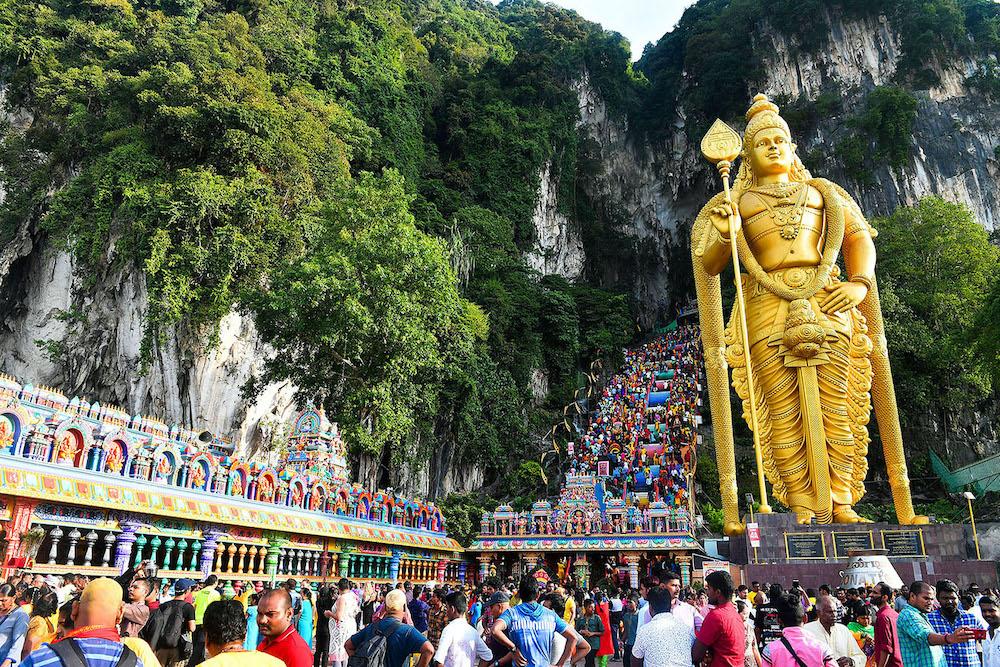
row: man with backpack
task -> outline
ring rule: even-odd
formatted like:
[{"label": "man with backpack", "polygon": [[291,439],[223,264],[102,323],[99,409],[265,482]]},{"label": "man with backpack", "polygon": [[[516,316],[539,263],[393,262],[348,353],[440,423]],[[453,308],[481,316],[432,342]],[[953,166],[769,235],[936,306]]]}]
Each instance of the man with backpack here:
[{"label": "man with backpack", "polygon": [[147,667],[132,650],[123,644],[117,629],[123,614],[123,591],[118,583],[108,578],[99,578],[90,582],[82,592],[76,611],[75,628],[59,641],[44,644],[21,661],[21,667],[49,666],[61,663],[62,667]]},{"label": "man with backpack", "polygon": [[434,648],[424,635],[411,626],[402,623],[407,604],[405,593],[401,590],[396,589],[387,594],[384,602],[385,612],[384,618],[367,626],[361,631],[352,636],[345,644],[345,649],[349,656],[348,667],[402,667],[411,654],[420,653],[415,667],[427,667],[434,654]]},{"label": "man with backpack", "polygon": [[151,615],[140,636],[149,643],[162,667],[170,667],[189,658],[192,650],[191,636],[195,629],[195,607],[186,601],[186,597],[195,583],[192,579],[181,578],[174,583],[172,599],[160,605]]},{"label": "man with backpack", "polygon": [[205,660],[205,646],[204,631],[202,626],[204,613],[210,603],[221,599],[221,594],[218,590],[218,577],[210,574],[204,582],[201,589],[194,595],[195,622],[196,626],[193,636],[193,651],[187,667],[195,667]]}]

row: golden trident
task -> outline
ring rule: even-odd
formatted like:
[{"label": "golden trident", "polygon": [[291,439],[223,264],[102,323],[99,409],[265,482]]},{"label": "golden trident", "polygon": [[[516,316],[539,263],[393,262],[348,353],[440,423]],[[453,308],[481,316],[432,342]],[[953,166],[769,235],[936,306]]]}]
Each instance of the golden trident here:
[{"label": "golden trident", "polygon": [[[757,415],[756,396],[754,384],[740,267],[737,249],[737,234],[734,223],[735,215],[729,214],[729,233],[736,291],[736,309],[738,314],[746,372],[746,376],[760,497],[759,513],[770,513],[771,509],[767,501]],[[716,120],[701,141],[701,149],[703,156],[717,168],[723,183],[725,198],[731,210],[736,210],[731,198],[729,178],[731,164],[741,152],[742,140],[735,131],[720,119]]]}]

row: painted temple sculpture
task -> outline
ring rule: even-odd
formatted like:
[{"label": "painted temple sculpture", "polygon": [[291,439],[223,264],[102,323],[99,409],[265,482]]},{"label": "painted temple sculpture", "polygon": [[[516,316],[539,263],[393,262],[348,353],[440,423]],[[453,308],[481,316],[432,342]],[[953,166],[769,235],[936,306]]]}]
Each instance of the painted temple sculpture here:
[{"label": "painted temple sculpture", "polygon": [[[800,161],[788,127],[777,106],[758,94],[746,114],[747,124],[742,137],[718,120],[701,144],[706,158],[715,163],[724,181],[724,192],[713,197],[698,214],[692,232],[692,252],[727,534],[741,533],[727,370],[733,368],[732,383],[743,402],[743,412],[754,434],[762,512],[769,512],[764,485],[765,474],[775,498],[792,510],[800,523],[855,523],[863,521],[852,508],[865,493],[869,436],[867,425],[874,404],[899,523],[927,523],[927,518],[914,515],[875,274],[875,232],[846,190],[826,180],[812,177]],[[719,274],[731,263],[738,276],[736,303],[728,323],[724,325]],[[730,194],[729,169],[736,156],[742,159]],[[836,259],[842,254],[847,275],[841,275]]]},{"label": "painted temple sculpture", "polygon": [[185,570],[237,575],[295,574],[304,576],[337,575],[389,579],[465,575],[457,544],[446,535],[443,516],[435,504],[404,498],[390,490],[371,491],[348,481],[346,448],[337,428],[319,410],[307,409],[297,415],[286,443],[287,454],[273,466],[244,460],[234,454],[231,444],[207,432],[195,432],[77,398],[70,400],[54,389],[22,384],[0,373],[0,527],[6,547],[5,568],[25,563],[32,522],[45,534],[36,542],[38,566],[120,567],[144,554],[169,571],[184,562]]}]

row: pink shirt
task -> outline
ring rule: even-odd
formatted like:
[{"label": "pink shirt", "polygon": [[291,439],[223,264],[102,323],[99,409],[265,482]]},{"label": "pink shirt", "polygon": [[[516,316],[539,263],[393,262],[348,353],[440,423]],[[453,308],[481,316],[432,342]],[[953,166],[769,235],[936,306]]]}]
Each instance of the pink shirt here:
[{"label": "pink shirt", "polygon": [[[818,667],[836,667],[836,663],[827,647],[809,635],[800,626],[782,629],[783,638],[787,640],[802,664]],[[762,656],[764,663],[773,667],[800,667],[800,665],[784,645],[780,639],[771,642],[764,649]]]}]

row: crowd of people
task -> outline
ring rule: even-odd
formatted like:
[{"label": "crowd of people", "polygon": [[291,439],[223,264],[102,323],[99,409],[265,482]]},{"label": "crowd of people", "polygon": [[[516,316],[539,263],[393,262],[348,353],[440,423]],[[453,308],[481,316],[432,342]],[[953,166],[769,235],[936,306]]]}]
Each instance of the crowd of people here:
[{"label": "crowd of people", "polygon": [[132,667],[428,667],[606,667],[610,659],[630,667],[1000,667],[1000,607],[996,591],[960,590],[952,581],[916,582],[901,592],[883,583],[861,589],[802,589],[795,580],[787,590],[776,584],[735,587],[728,572],[710,572],[700,590],[684,587],[675,571],[644,577],[638,591],[564,586],[525,575],[518,584],[493,577],[478,586],[357,585],[345,579],[314,591],[309,582],[290,580],[271,588],[249,582],[222,585],[214,575],[199,583],[186,578],[172,581],[167,593],[144,564],[117,577],[89,580],[85,575],[44,576],[27,573],[0,584],[0,667]]},{"label": "crowd of people", "polygon": [[700,423],[701,355],[697,326],[683,325],[625,353],[624,365],[605,385],[584,435],[575,443],[569,473],[573,475],[599,474],[599,461],[608,461],[607,475],[604,483],[605,497],[624,498],[637,505],[660,501],[670,506],[686,507],[688,488],[687,474],[697,445],[697,427]]}]

